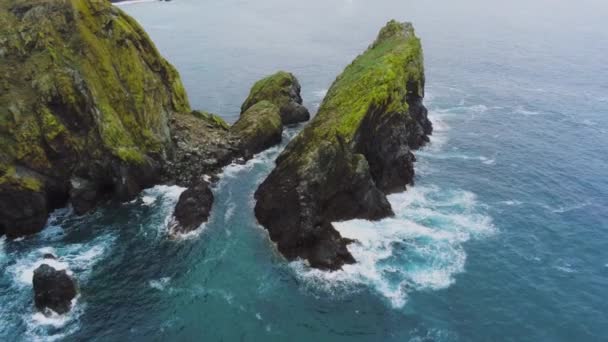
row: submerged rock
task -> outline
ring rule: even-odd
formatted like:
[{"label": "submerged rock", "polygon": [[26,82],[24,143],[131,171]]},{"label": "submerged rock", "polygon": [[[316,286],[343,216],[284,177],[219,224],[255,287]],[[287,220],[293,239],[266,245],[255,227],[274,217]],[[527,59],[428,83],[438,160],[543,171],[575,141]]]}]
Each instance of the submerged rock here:
[{"label": "submerged rock", "polygon": [[342,238],[331,222],[357,218],[376,220],[393,214],[385,193],[405,190],[406,185],[412,183],[414,177],[412,148],[422,146],[427,140],[432,128],[422,101],[424,94],[424,74],[422,48],[411,24],[391,21],[380,32],[376,40],[367,51],[354,60],[334,82],[314,119],[286,148],[277,159],[275,168],[255,193],[256,203],[255,212],[257,219],[269,232],[271,239],[277,243],[279,251],[289,259],[304,258],[312,267],[333,270],[355,261],[345,246],[352,241]]},{"label": "submerged rock", "polygon": [[46,264],[42,264],[34,271],[33,280],[33,284],[35,299],[35,305],[37,309],[44,312],[47,308],[59,314],[64,314],[70,311],[73,299],[77,296],[76,284],[73,278],[69,276],[65,270],[58,270]]},{"label": "submerged rock", "polygon": [[231,131],[239,140],[238,146],[242,153],[247,158],[268,148],[281,142],[283,129],[280,112],[278,107],[272,103],[264,100],[257,103],[242,113],[238,121],[231,127]]},{"label": "submerged rock", "polygon": [[271,102],[279,108],[283,125],[293,124],[309,120],[310,116],[309,112],[302,104],[301,91],[301,87],[297,79],[293,74],[284,71],[280,71],[276,73],[256,82],[252,88],[248,97],[241,107],[241,113],[245,113],[248,109],[257,103],[265,100]]},{"label": "submerged rock", "polygon": [[50,210],[64,206],[69,199],[78,213],[87,211],[103,200],[113,198],[123,201],[132,198],[142,189],[159,181],[161,166],[172,147],[168,123],[173,113],[190,113],[189,104],[178,74],[161,56],[142,28],[130,17],[107,1],[53,0],[26,1],[8,0],[0,3],[0,157],[0,230],[11,237],[34,233],[43,227]]},{"label": "submerged rock", "polygon": [[171,235],[185,234],[197,229],[202,224],[208,220],[214,199],[213,194],[210,189],[208,183],[204,181],[185,190],[180,196],[173,215],[173,221],[169,228]]}]

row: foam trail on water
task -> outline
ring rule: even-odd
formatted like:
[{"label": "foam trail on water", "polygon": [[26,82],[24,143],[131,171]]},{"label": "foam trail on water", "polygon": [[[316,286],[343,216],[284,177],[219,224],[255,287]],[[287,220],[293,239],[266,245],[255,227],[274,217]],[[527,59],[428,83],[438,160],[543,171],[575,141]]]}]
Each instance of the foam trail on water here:
[{"label": "foam trail on water", "polygon": [[370,287],[388,300],[393,307],[400,308],[404,306],[410,291],[428,289],[440,289],[450,286],[454,281],[454,275],[463,271],[466,259],[463,243],[472,238],[489,234],[495,231],[490,217],[482,213],[475,194],[464,191],[445,191],[435,187],[414,187],[404,193],[391,195],[389,199],[396,214],[395,218],[389,218],[375,222],[363,220],[355,220],[333,223],[342,236],[357,240],[347,248],[357,260],[356,264],[344,266],[342,270],[329,273],[308,268],[301,262],[291,263],[301,277],[318,287],[333,290],[340,288],[355,288],[359,285]]}]

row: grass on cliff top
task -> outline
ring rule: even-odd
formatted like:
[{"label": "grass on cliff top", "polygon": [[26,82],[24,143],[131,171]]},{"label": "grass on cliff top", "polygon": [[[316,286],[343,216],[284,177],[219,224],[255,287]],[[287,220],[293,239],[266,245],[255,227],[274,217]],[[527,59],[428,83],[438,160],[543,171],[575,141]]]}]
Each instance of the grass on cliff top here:
[{"label": "grass on cliff top", "polygon": [[405,100],[408,82],[416,84],[418,91],[422,92],[424,79],[423,56],[420,40],[415,35],[413,27],[407,23],[403,24],[392,20],[380,32],[375,42],[361,55],[352,62],[333,83],[318,111],[316,117],[288,147],[297,159],[315,150],[322,141],[336,141],[336,135],[340,135],[348,142],[352,140],[362,120],[371,108],[380,107],[387,113],[392,112],[407,113],[408,106]]},{"label": "grass on cliff top", "polygon": [[[147,153],[158,153],[168,141],[166,134],[168,116],[173,112],[190,112],[188,101],[177,71],[162,58],[148,36],[135,20],[105,0],[0,0],[0,125],[0,141],[3,147],[0,156],[10,164],[16,163],[42,172],[50,167],[43,145],[59,137],[64,137],[71,150],[86,156],[98,156],[110,152],[126,162],[141,163]],[[74,132],[70,120],[81,127]],[[89,122],[85,128],[83,122]]]},{"label": "grass on cliff top", "polygon": [[287,102],[289,101],[289,87],[296,82],[295,76],[292,74],[284,71],[280,71],[256,82],[250,91],[250,94],[241,106],[241,113],[243,113],[252,106],[258,102],[266,100],[271,102],[280,108]]}]

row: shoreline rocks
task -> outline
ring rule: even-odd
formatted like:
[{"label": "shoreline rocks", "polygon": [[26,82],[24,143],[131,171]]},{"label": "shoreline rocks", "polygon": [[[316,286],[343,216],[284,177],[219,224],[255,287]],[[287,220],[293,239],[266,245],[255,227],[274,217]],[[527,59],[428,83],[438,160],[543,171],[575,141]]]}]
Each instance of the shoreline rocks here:
[{"label": "shoreline rocks", "polygon": [[427,143],[432,127],[422,102],[424,95],[424,73],[422,48],[411,24],[390,21],[380,32],[375,42],[336,78],[314,119],[289,144],[277,159],[275,168],[255,193],[255,213],[258,220],[268,231],[272,240],[276,242],[280,252],[289,260],[300,258],[307,260],[311,267],[329,270],[335,270],[355,261],[345,246],[351,241],[340,236],[339,232],[332,226],[332,222],[358,218],[375,220],[394,215],[386,193],[405,190],[407,185],[413,182],[414,174],[413,163],[415,159],[411,151]]},{"label": "shoreline rocks", "polygon": [[75,281],[71,276],[67,274],[66,270],[58,270],[46,264],[43,264],[34,270],[33,280],[34,300],[36,308],[40,311],[45,312],[48,308],[58,314],[64,314],[70,311],[72,304],[72,300],[77,296],[77,289]]}]

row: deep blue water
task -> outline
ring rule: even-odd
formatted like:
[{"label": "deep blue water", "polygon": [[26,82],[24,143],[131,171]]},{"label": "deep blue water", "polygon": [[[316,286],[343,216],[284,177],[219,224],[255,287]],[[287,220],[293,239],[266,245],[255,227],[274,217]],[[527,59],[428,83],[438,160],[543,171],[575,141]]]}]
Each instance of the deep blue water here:
[{"label": "deep blue water", "polygon": [[[210,221],[195,235],[176,241],[166,239],[166,221],[182,188],[160,186],[145,191],[135,202],[107,206],[83,217],[76,217],[67,209],[56,212],[44,233],[18,241],[0,241],[0,340],[209,341],[592,341],[608,341],[608,75],[608,6],[602,1],[515,0],[506,4],[484,1],[261,0],[256,2],[180,0],[122,5],[124,9],[141,22],[161,51],[179,69],[194,107],[219,113],[233,122],[253,81],[280,68],[294,72],[300,79],[306,104],[315,110],[335,76],[373,40],[379,28],[390,18],[412,21],[423,41],[427,74],[427,106],[436,129],[429,146],[418,152],[416,185],[407,192],[390,196],[397,217],[378,222],[354,221],[336,224],[343,234],[361,241],[350,249],[360,263],[335,273],[312,271],[301,263],[286,263],[253,217],[253,191],[270,171],[281,146],[268,150],[244,166],[228,166],[215,190],[216,202]],[[46,318],[33,312],[31,274],[43,252],[52,249],[60,257],[56,266],[68,267],[79,280],[81,291],[74,312],[66,317]],[[298,126],[285,132],[285,142],[299,131]]]}]

